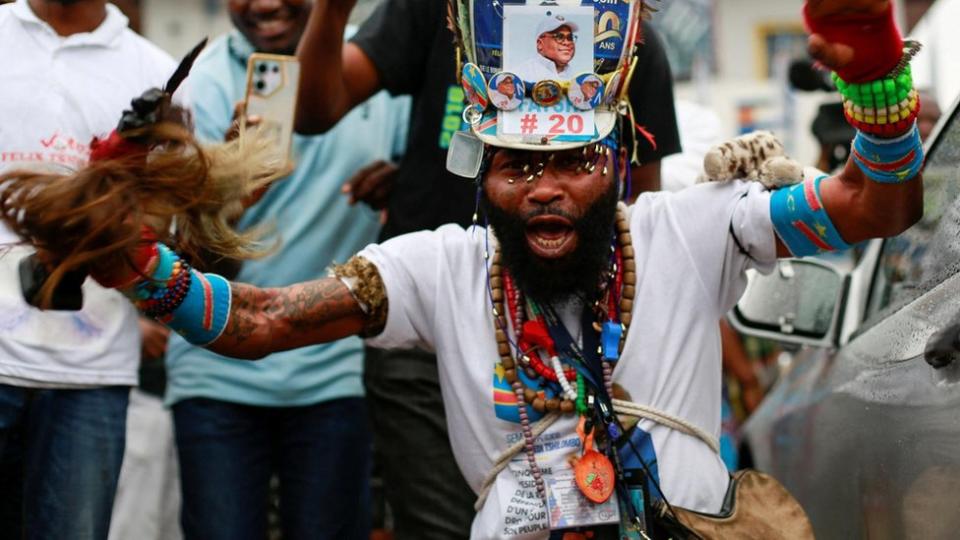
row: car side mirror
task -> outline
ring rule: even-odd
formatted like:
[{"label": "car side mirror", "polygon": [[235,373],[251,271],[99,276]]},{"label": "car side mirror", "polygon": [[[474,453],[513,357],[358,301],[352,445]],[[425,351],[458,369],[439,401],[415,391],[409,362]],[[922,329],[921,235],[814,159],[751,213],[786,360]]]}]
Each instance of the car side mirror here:
[{"label": "car side mirror", "polygon": [[778,262],[773,273],[766,276],[751,270],[747,289],[731,313],[731,322],[738,331],[746,334],[799,345],[831,346],[835,343],[845,283],[843,275],[833,266],[815,259],[785,259]]}]

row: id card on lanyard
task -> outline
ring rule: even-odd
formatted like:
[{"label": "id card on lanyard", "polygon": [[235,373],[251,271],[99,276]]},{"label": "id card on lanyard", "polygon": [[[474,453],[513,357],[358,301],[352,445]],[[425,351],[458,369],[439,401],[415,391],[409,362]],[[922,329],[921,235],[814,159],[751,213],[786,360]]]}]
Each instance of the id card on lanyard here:
[{"label": "id card on lanyard", "polygon": [[618,499],[615,493],[602,504],[597,504],[587,499],[576,484],[574,469],[568,469],[558,470],[546,478],[548,491],[547,501],[550,526],[551,530],[573,527],[619,523],[620,517]]}]

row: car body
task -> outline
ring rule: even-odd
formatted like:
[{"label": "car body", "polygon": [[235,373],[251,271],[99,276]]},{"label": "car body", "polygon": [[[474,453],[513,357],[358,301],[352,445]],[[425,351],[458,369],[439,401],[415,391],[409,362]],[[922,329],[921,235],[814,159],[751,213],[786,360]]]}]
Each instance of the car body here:
[{"label": "car body", "polygon": [[787,369],[743,429],[743,443],[757,468],[778,478],[806,509],[819,538],[960,538],[960,354],[960,113],[955,103],[927,143],[924,218],[898,237],[871,241],[856,247],[852,255],[782,261],[770,276],[753,275],[744,297],[730,316],[735,327],[743,333],[773,339],[798,347]]}]

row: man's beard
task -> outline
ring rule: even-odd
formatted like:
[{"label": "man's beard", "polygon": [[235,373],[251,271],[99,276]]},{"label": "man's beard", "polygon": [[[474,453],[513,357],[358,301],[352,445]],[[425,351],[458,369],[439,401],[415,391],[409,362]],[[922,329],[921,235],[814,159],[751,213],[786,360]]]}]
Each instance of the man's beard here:
[{"label": "man's beard", "polygon": [[[482,201],[484,211],[499,240],[502,261],[521,290],[536,302],[556,304],[569,301],[577,297],[591,302],[594,298],[601,273],[608,268],[611,254],[610,250],[618,198],[618,190],[616,182],[611,182],[611,187],[578,218],[548,205],[525,216],[517,215],[495,205],[484,195]],[[543,259],[533,253],[527,241],[526,232],[526,221],[535,216],[552,214],[561,216],[572,221],[577,237],[577,245],[572,253],[557,259]]]}]

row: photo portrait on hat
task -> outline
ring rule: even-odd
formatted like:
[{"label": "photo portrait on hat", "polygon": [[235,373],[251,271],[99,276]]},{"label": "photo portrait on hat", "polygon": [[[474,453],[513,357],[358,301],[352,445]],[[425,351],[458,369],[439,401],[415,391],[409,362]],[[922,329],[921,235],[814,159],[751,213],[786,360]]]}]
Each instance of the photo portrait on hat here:
[{"label": "photo portrait on hat", "polygon": [[579,75],[572,81],[568,90],[568,96],[571,104],[578,109],[583,110],[590,110],[599,106],[603,97],[603,92],[604,86],[600,77],[592,73],[585,73]]},{"label": "photo portrait on hat", "polygon": [[525,81],[534,83],[544,80],[569,81],[575,74],[590,70],[590,63],[592,59],[592,44],[588,41],[584,43],[585,52],[578,55],[577,43],[581,26],[591,29],[592,19],[583,20],[583,15],[577,12],[579,8],[565,8],[553,7],[547,11],[516,16],[516,21],[509,19],[505,20],[505,32],[507,41],[514,36],[522,35],[527,43],[522,48],[512,49],[521,54],[526,53],[523,58],[517,58],[518,62],[507,67],[518,74]]},{"label": "photo portrait on hat", "polygon": [[525,89],[524,83],[517,75],[506,72],[502,72],[493,76],[490,81],[489,88],[489,95],[491,103],[498,109],[508,111],[518,108],[522,103],[524,97]]}]

